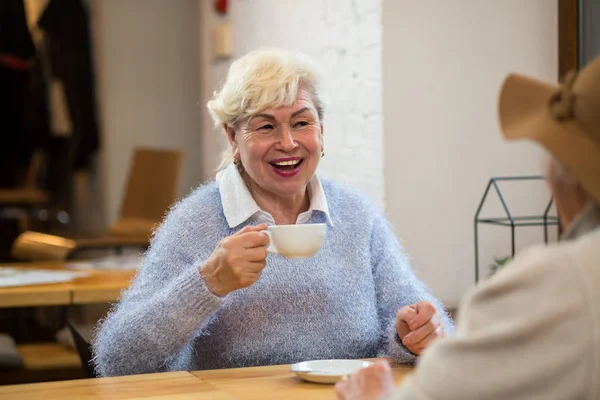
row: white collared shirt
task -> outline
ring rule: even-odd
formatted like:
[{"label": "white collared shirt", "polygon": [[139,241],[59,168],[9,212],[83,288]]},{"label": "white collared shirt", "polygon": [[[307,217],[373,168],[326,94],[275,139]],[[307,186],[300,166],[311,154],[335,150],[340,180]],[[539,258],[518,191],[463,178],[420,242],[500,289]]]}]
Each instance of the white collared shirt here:
[{"label": "white collared shirt", "polygon": [[[271,214],[261,209],[252,196],[238,170],[232,163],[225,169],[218,172],[216,178],[219,188],[224,214],[230,228],[234,228],[252,218],[258,223],[265,223],[268,225],[275,225],[275,221]],[[329,214],[328,205],[324,191],[319,178],[315,175],[309,182],[307,186],[310,203],[309,209],[305,212],[300,214],[297,219],[296,224],[302,224],[307,222],[311,217],[314,211],[320,211],[324,213],[329,224],[334,226]]]}]

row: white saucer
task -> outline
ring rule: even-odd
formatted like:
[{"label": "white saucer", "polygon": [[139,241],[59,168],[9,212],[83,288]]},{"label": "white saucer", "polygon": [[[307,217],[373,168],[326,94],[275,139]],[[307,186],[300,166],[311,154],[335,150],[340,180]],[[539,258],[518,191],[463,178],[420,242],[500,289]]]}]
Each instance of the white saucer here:
[{"label": "white saucer", "polygon": [[310,382],[321,383],[335,383],[360,369],[373,365],[371,361],[355,360],[315,360],[296,363],[291,366],[291,371],[295,373],[298,377]]}]

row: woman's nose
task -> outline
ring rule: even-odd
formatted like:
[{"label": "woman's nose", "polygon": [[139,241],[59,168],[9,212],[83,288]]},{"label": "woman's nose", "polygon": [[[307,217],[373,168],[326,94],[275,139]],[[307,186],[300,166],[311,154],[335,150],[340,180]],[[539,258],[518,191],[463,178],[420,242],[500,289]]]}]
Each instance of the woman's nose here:
[{"label": "woman's nose", "polygon": [[294,138],[293,133],[289,126],[286,124],[282,124],[280,131],[279,140],[279,144],[282,150],[287,151],[293,150],[298,146]]}]

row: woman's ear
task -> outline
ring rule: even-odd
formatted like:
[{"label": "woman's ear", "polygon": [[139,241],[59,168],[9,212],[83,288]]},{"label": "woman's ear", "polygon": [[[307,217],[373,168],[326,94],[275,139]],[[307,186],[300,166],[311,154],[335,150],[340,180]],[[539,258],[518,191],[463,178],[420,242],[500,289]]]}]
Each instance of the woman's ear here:
[{"label": "woman's ear", "polygon": [[323,125],[322,123],[320,124],[321,132],[319,137],[320,139],[320,143],[322,151],[323,154],[324,150],[324,138]]},{"label": "woman's ear", "polygon": [[234,157],[237,152],[238,154],[238,148],[236,140],[236,133],[234,128],[224,123],[224,127],[227,138],[230,145],[233,151]]},{"label": "woman's ear", "polygon": [[229,142],[232,146],[235,144],[235,136],[236,136],[234,128],[228,125],[229,124],[224,124],[223,127]]}]

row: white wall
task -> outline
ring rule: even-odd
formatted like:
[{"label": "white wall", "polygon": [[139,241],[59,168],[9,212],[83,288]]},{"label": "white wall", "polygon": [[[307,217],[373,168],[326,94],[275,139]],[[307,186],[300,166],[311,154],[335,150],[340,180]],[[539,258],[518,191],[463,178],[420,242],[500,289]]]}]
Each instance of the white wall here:
[{"label": "white wall", "polygon": [[95,0],[92,5],[97,82],[102,140],[102,158],[105,205],[108,223],[114,222],[119,210],[132,153],[135,147],[140,146],[183,150],[184,160],[181,179],[181,194],[185,194],[201,180],[201,163],[198,156],[200,149],[200,117],[198,107],[200,81],[199,74],[199,19],[198,2],[194,0],[151,0]]},{"label": "white wall", "polygon": [[[540,174],[542,152],[530,144],[505,144],[501,139],[497,122],[496,99],[502,79],[509,71],[518,71],[554,81],[557,75],[557,0],[514,0],[492,1],[470,0],[384,0],[383,7],[383,91],[385,138],[384,143],[386,201],[390,217],[411,256],[420,277],[430,285],[435,294],[452,306],[473,283],[473,217],[487,181],[491,176]],[[523,212],[542,211],[547,192],[543,184],[521,186],[513,193],[511,207]],[[509,228],[483,228],[482,233],[482,262],[486,263],[495,255],[507,255]],[[520,245],[541,241],[540,230],[517,230]],[[489,214],[500,212],[496,204]]]},{"label": "white wall", "polygon": [[261,46],[275,46],[306,53],[319,65],[325,75],[331,102],[325,117],[325,136],[326,156],[322,161],[320,171],[323,175],[348,182],[372,196],[375,201],[383,205],[384,193],[382,147],[383,135],[381,97],[381,55],[382,47],[381,0],[305,0],[301,2],[290,0],[230,0],[230,13],[225,17],[216,16],[211,2],[199,0],[202,18],[200,35],[203,39],[202,62],[203,98],[203,162],[205,179],[212,176],[224,143],[214,131],[204,105],[212,93],[226,76],[227,62],[212,62],[209,34],[212,27],[218,22],[227,20],[233,23],[235,58]]}]

